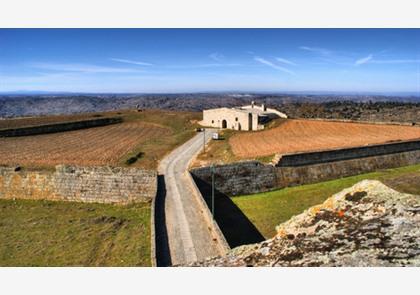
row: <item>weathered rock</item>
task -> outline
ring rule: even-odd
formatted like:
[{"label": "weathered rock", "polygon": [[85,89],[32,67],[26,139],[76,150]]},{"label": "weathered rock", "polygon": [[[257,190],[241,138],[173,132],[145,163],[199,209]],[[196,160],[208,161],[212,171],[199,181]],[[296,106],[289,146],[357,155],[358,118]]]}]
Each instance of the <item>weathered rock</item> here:
[{"label": "weathered rock", "polygon": [[378,181],[365,180],[332,196],[322,204],[312,207],[301,214],[278,226],[276,237],[258,244],[242,246],[231,250],[226,256],[211,258],[203,262],[191,264],[195,266],[420,266],[420,196],[399,193]]}]

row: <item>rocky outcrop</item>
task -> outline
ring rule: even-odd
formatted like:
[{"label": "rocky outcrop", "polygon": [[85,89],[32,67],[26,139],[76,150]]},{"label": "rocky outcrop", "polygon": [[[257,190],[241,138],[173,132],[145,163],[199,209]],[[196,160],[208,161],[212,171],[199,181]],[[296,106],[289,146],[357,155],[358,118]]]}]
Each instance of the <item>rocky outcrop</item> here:
[{"label": "rocky outcrop", "polygon": [[323,204],[312,207],[301,214],[294,217],[277,227],[277,234],[274,238],[257,244],[242,246],[231,250],[226,256],[209,259],[203,262],[192,264],[196,266],[420,266],[420,196],[399,193],[378,181],[365,180],[328,198]]}]

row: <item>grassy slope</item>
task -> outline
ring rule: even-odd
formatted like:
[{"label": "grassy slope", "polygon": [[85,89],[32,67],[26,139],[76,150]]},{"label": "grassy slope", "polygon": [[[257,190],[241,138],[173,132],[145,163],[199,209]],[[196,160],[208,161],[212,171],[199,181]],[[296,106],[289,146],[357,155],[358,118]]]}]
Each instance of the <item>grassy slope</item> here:
[{"label": "grassy slope", "polygon": [[400,168],[391,169],[350,177],[319,183],[282,189],[270,192],[231,198],[234,202],[267,239],[275,235],[275,226],[289,219],[293,216],[302,212],[306,209],[314,205],[321,203],[333,194],[338,192],[364,179],[378,179],[393,188],[400,191],[413,194],[420,194],[420,165],[415,165]]},{"label": "grassy slope", "polygon": [[0,200],[0,266],[150,266],[150,204],[144,203],[125,207],[121,206],[102,204],[88,204],[68,202],[35,201],[23,200]]},{"label": "grassy slope", "polygon": [[[231,137],[245,131],[238,131],[225,129],[218,132],[224,138],[221,140],[211,140],[207,146],[206,152],[203,151],[199,154],[192,164],[192,168],[193,167],[207,166],[211,164],[224,164],[231,163],[244,160],[257,160],[263,163],[269,163],[273,159],[274,155],[259,157],[242,158],[235,156],[230,145],[229,140]],[[276,126],[279,124],[277,120],[271,123],[274,124],[278,124],[272,126]],[[260,132],[258,131],[246,131],[249,132]],[[270,126],[266,128],[272,128],[271,124]]]},{"label": "grassy slope", "polygon": [[195,122],[201,118],[201,113],[197,112],[178,112],[159,110],[148,110],[143,112],[132,112],[124,116],[124,121],[137,120],[153,123],[168,128],[172,131],[171,135],[159,138],[155,140],[149,140],[148,142],[138,146],[128,154],[123,156],[120,162],[122,165],[126,165],[126,160],[131,157],[140,153],[143,155],[134,163],[129,166],[134,167],[140,167],[150,169],[156,169],[159,160],[176,147],[180,145],[195,135],[195,127],[199,126]]}]

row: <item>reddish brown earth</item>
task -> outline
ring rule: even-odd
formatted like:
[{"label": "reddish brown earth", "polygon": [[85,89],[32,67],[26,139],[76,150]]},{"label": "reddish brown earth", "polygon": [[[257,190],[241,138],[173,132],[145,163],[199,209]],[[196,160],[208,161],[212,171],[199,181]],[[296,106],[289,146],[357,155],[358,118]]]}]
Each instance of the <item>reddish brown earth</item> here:
[{"label": "reddish brown earth", "polygon": [[420,127],[389,125],[365,124],[354,123],[332,122],[309,120],[293,120],[289,119],[277,127],[270,129],[257,132],[245,132],[236,134],[229,139],[232,150],[235,155],[242,158],[258,157],[271,155],[277,153],[281,154],[297,152],[359,146],[402,140],[420,139]]},{"label": "reddish brown earth", "polygon": [[171,129],[156,124],[137,121],[132,121],[100,127],[58,133],[19,137],[0,138],[0,164],[15,165],[34,165],[47,166],[61,164],[92,165],[110,165],[117,164],[120,159],[130,151],[140,144],[153,140],[172,133]]}]

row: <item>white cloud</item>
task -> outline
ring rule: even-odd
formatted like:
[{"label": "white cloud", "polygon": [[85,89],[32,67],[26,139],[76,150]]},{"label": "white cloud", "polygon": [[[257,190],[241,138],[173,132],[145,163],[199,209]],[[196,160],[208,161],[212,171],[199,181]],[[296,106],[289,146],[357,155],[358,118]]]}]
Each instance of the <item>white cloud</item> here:
[{"label": "white cloud", "polygon": [[367,63],[371,60],[372,60],[373,57],[371,53],[370,55],[367,56],[359,59],[357,61],[356,59],[355,65],[361,65]]},{"label": "white cloud", "polygon": [[323,48],[313,47],[304,46],[300,46],[299,49],[316,53],[323,55],[327,55],[331,54],[331,51],[327,49]]},{"label": "white cloud", "polygon": [[124,59],[116,58],[110,58],[110,60],[117,62],[132,64],[137,65],[148,66],[152,66],[153,64],[145,62],[140,61],[136,61]]},{"label": "white cloud", "polygon": [[373,55],[371,54],[366,57],[358,59],[355,63],[355,65],[360,65],[368,63],[375,64],[411,64],[420,63],[420,59],[397,59],[379,60],[373,59]]},{"label": "white cloud", "polygon": [[107,67],[88,64],[68,63],[47,63],[40,62],[34,63],[29,64],[30,67],[44,70],[48,70],[66,72],[94,73],[138,73],[142,71],[132,69],[123,68]]},{"label": "white cloud", "polygon": [[222,61],[224,57],[223,55],[218,53],[219,52],[216,52],[209,55],[209,57],[215,61],[218,62]]},{"label": "white cloud", "polygon": [[268,66],[273,68],[277,70],[279,70],[292,75],[294,75],[296,74],[292,71],[288,70],[288,69],[277,65],[263,58],[259,57],[254,57],[254,60],[260,63]]},{"label": "white cloud", "polygon": [[371,60],[370,63],[383,64],[397,64],[414,63],[420,63],[420,59],[398,59],[394,60]]},{"label": "white cloud", "polygon": [[296,66],[297,64],[287,59],[283,58],[276,57],[276,60],[279,62],[290,65]]},{"label": "white cloud", "polygon": [[169,65],[165,67],[168,68],[177,68],[181,69],[196,68],[203,68],[222,67],[234,67],[241,66],[241,64],[233,63],[207,63],[205,64],[200,64],[182,65]]}]

